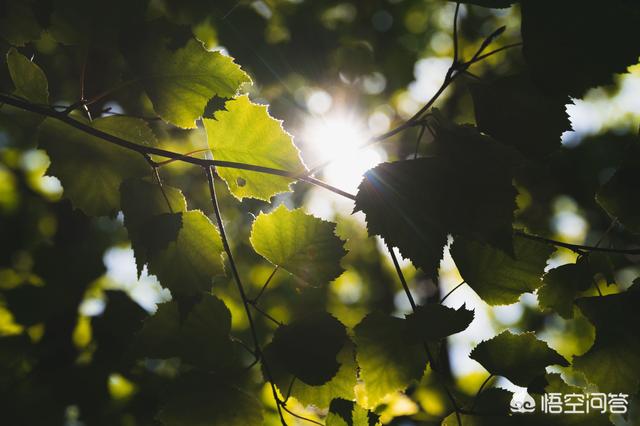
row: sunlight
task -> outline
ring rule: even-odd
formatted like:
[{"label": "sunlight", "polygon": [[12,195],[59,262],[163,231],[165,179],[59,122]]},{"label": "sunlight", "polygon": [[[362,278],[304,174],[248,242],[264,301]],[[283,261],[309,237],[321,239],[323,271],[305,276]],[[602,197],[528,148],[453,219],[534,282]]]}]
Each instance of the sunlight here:
[{"label": "sunlight", "polygon": [[385,160],[386,156],[382,150],[374,146],[360,148],[370,137],[369,131],[362,121],[350,114],[342,114],[334,113],[327,116],[310,118],[304,128],[303,135],[309,154],[307,163],[313,166],[330,160],[334,160],[323,170],[323,177],[325,181],[346,191],[355,192],[365,172],[376,165]]}]

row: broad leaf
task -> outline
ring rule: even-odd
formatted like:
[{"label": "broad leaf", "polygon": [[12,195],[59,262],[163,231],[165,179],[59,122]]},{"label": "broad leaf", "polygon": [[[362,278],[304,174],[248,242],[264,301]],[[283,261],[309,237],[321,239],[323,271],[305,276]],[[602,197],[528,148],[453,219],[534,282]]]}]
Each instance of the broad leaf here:
[{"label": "broad leaf", "polygon": [[5,0],[0,4],[2,7],[2,13],[0,16],[0,36],[10,44],[16,46],[21,47],[30,42],[39,39],[42,29],[34,12],[34,8],[42,6],[35,4],[33,0]]},{"label": "broad leaf", "polygon": [[340,366],[336,358],[346,342],[347,338],[345,326],[326,312],[320,312],[305,317],[290,324],[279,327],[276,331],[272,343],[272,355],[277,357],[283,367],[291,374],[308,385],[317,386],[325,384],[335,376]]},{"label": "broad leaf", "polygon": [[451,249],[451,254],[461,275],[468,285],[487,303],[491,305],[501,305],[515,303],[523,293],[533,291],[542,285],[541,279],[548,259],[555,249],[551,245],[517,236],[514,239],[514,248],[515,258],[502,251],[488,246],[458,238],[457,237]]},{"label": "broad leaf", "polygon": [[418,306],[416,312],[407,316],[407,323],[408,331],[415,341],[436,341],[464,330],[469,326],[474,317],[474,311],[466,309],[464,305],[457,309],[450,308],[436,303]]},{"label": "broad leaf", "polygon": [[596,384],[601,392],[620,392],[634,394],[638,392],[640,381],[640,338],[636,328],[640,321],[640,280],[636,280],[631,288],[625,292],[612,295],[576,299],[577,305],[583,313],[596,328],[596,338],[592,347],[584,355],[573,357],[573,368],[583,373],[589,382]]},{"label": "broad leaf", "polygon": [[414,342],[407,338],[407,331],[406,320],[374,312],[363,319],[354,329],[355,335],[354,339],[357,347],[357,360],[360,371],[360,376],[364,383],[366,390],[368,408],[374,408],[382,398],[393,392],[406,389],[408,386],[422,377],[427,361],[425,349],[422,343]]},{"label": "broad leaf", "polygon": [[197,426],[214,425],[237,426],[263,426],[263,417],[261,404],[256,398],[233,386],[222,382],[217,377],[204,377],[200,373],[182,379],[170,389],[169,393],[157,416],[161,424],[165,426]]},{"label": "broad leaf", "polygon": [[534,81],[549,92],[580,98],[591,87],[609,84],[613,82],[613,74],[626,72],[628,67],[637,63],[640,55],[640,44],[626,41],[637,39],[637,27],[640,20],[640,4],[634,1],[622,0],[614,0],[606,2],[575,0],[522,0],[522,25],[523,51]]},{"label": "broad leaf", "polygon": [[16,89],[15,94],[37,104],[48,104],[49,100],[48,82],[44,73],[40,67],[13,48],[7,53],[7,62],[11,78]]},{"label": "broad leaf", "polygon": [[378,415],[361,407],[352,401],[340,398],[336,398],[331,401],[329,412],[325,421],[326,426],[375,426],[380,424]]},{"label": "broad leaf", "polygon": [[252,229],[250,240],[256,252],[275,265],[279,266],[312,285],[321,285],[326,284],[340,276],[344,270],[340,265],[341,258],[347,253],[343,246],[345,242],[335,235],[335,224],[325,221],[304,213],[301,209],[289,210],[283,205],[268,214],[262,213],[255,220]]},{"label": "broad leaf", "polygon": [[498,143],[467,126],[440,125],[436,132],[436,143],[439,152],[437,157],[384,163],[367,172],[356,196],[355,211],[365,212],[369,235],[380,235],[386,243],[399,248],[401,254],[430,275],[435,276],[448,234],[461,235],[476,240],[484,241],[508,251],[512,250],[512,232],[511,228],[516,192],[513,186],[509,154]]},{"label": "broad leaf", "polygon": [[[159,184],[151,180],[137,179],[129,179],[120,186],[121,200],[121,207],[124,214],[124,222],[135,253],[138,275],[142,272],[143,266],[149,261],[149,253],[146,246],[158,232],[154,225],[154,217],[161,214],[177,213],[187,211],[186,200],[179,189],[165,185],[161,188]],[[179,229],[175,228],[173,233],[165,233],[165,245],[176,239]]]},{"label": "broad leaf", "polygon": [[528,76],[524,75],[517,75],[498,79],[489,83],[480,82],[471,85],[471,92],[473,96],[476,120],[479,129],[495,138],[499,141],[514,147],[526,155],[536,158],[545,157],[560,147],[561,136],[563,132],[572,129],[565,106],[569,101],[568,97],[546,95],[533,85]]},{"label": "broad leaf", "polygon": [[[266,106],[252,103],[247,95],[226,103],[227,110],[217,111],[214,115],[215,119],[205,119],[204,122],[208,140],[215,160],[229,161],[277,169],[295,173],[302,173],[306,170],[301,160],[299,151],[293,143],[292,136],[283,129],[281,121],[275,119],[270,116]],[[295,181],[291,178],[225,167],[218,167],[217,172],[227,184],[232,194],[238,199],[253,198],[267,201],[276,194],[290,191],[290,185]]]},{"label": "broad leaf", "polygon": [[312,405],[319,408],[327,408],[333,398],[342,398],[351,400],[355,398],[354,389],[356,385],[357,369],[353,344],[348,341],[337,355],[336,360],[340,366],[337,372],[326,384],[318,386],[311,386],[299,380],[293,380],[293,385],[291,385],[294,376],[290,374],[280,358],[274,353],[272,345],[267,345],[263,351],[270,368],[273,380],[282,394],[286,395],[290,387],[290,395],[304,405]]},{"label": "broad leaf", "polygon": [[141,81],[158,115],[166,121],[183,128],[196,128],[195,121],[203,115],[207,104],[214,96],[230,98],[235,96],[241,84],[252,82],[247,74],[229,57],[223,55],[219,52],[207,52],[198,41],[192,40],[183,47],[175,51],[169,51],[165,49],[158,50],[149,61],[144,61],[144,69],[139,70]]},{"label": "broad leaf", "polygon": [[640,198],[638,194],[640,190],[640,165],[626,165],[617,170],[613,176],[606,182],[596,195],[596,199],[609,215],[617,219],[629,230],[635,233],[640,233]]},{"label": "broad leaf", "polygon": [[506,331],[491,339],[482,342],[475,347],[469,356],[480,363],[491,374],[505,377],[515,384],[521,386],[527,386],[536,379],[544,375],[546,366],[557,364],[557,365],[568,366],[569,364],[565,359],[543,341],[538,340],[533,333],[516,334]]},{"label": "broad leaf", "polygon": [[[74,206],[82,210],[85,214],[94,216],[113,215],[120,209],[120,200],[119,189],[122,182],[129,178],[150,175],[150,167],[140,154],[115,145],[51,118],[47,118],[40,127],[38,137],[40,147],[46,151],[52,161],[47,173],[59,178],[63,186],[65,196],[69,198]],[[142,120],[113,116],[94,120],[90,125],[95,128],[112,135],[120,137],[136,143],[144,144],[154,137],[147,124]]]},{"label": "broad leaf", "polygon": [[580,292],[587,290],[593,283],[593,277],[585,261],[579,261],[575,264],[567,264],[551,270],[543,278],[544,285],[538,289],[538,300],[541,307],[545,309],[552,309],[564,318],[568,319],[573,317],[573,302]]},{"label": "broad leaf", "polygon": [[[167,214],[156,216],[153,225],[155,234],[149,234],[155,238],[144,244],[149,254],[149,271],[158,277],[162,285],[170,289],[174,297],[194,295],[211,290],[213,277],[225,274],[222,259],[223,248],[219,232],[205,215],[200,211],[189,211],[181,213]],[[157,249],[157,240],[164,244],[163,248]]]}]

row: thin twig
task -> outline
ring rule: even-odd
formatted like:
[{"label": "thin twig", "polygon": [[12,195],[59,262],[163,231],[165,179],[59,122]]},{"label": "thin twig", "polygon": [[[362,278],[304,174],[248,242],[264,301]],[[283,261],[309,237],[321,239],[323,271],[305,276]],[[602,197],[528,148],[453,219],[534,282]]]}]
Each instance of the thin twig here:
[{"label": "thin twig", "polygon": [[590,251],[597,252],[614,253],[621,254],[636,255],[640,254],[640,248],[636,249],[622,249],[608,248],[593,246],[573,244],[563,242],[539,236],[526,233],[522,231],[516,230],[514,233],[525,238],[551,244],[559,247],[563,247],[571,250],[579,254],[583,254]]},{"label": "thin twig", "polygon": [[421,140],[425,132],[425,130],[427,127],[427,125],[426,124],[421,127],[417,137],[414,155],[414,159],[417,159],[418,155],[419,148]]},{"label": "thin twig", "polygon": [[295,172],[248,164],[229,161],[203,159],[150,146],[137,144],[107,133],[67,116],[64,112],[58,112],[50,108],[40,106],[5,94],[0,92],[0,101],[21,109],[56,119],[86,133],[116,145],[139,153],[143,155],[155,155],[180,161],[204,167],[223,167],[239,169],[280,176],[303,181],[326,189],[351,200],[355,200],[355,196],[345,191],[341,190],[318,179]]},{"label": "thin twig", "polygon": [[279,265],[276,265],[275,267],[265,282],[261,289],[258,293],[251,301],[253,303],[257,303],[260,298],[266,289],[269,285],[276,273],[279,269]]},{"label": "thin twig", "polygon": [[322,426],[324,426],[323,424],[312,419],[307,418],[303,416],[297,414],[288,409],[287,407],[283,405],[282,408],[285,411],[294,417],[298,418],[298,419],[302,420],[315,424]]},{"label": "thin twig", "polygon": [[439,303],[441,304],[456,290],[466,283],[467,282],[463,281],[457,285],[452,289],[441,299]]},{"label": "thin twig", "polygon": [[472,410],[475,408],[477,401],[481,393],[484,388],[493,377],[494,377],[493,374],[489,374],[489,375],[483,382],[479,388],[475,396],[472,404],[471,409]]},{"label": "thin twig", "polygon": [[[437,368],[433,357],[429,348],[425,341],[423,344],[431,369],[438,377],[441,381],[441,384],[446,394],[454,409],[459,426],[462,426],[462,423],[459,406],[456,401],[453,395],[446,385]],[[387,243],[387,247],[392,259],[397,274],[402,284],[403,288],[412,308],[412,312],[416,312],[417,306],[411,293],[392,246]]]},{"label": "thin twig", "polygon": [[213,172],[211,167],[206,167],[205,170],[209,186],[210,196],[224,249],[227,255],[233,277],[242,300],[246,315],[249,323],[254,345],[254,352],[257,358],[261,360],[267,380],[269,381],[276,404],[282,425],[287,426],[281,408],[278,395],[273,381],[273,377],[268,364],[262,353],[253,318],[245,291],[227,238],[221,213],[217,199],[213,177]]},{"label": "thin twig", "polygon": [[279,321],[272,316],[264,310],[256,303],[252,301],[248,301],[248,302],[255,310],[266,318],[268,319],[278,326],[282,326],[284,324],[283,323]]}]

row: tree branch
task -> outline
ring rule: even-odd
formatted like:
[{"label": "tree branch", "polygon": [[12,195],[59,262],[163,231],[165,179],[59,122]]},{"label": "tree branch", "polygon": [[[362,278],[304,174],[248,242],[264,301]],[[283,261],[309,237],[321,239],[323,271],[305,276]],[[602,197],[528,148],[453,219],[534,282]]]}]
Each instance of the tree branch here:
[{"label": "tree branch", "polygon": [[227,161],[203,159],[150,146],[145,146],[131,142],[107,133],[67,116],[64,112],[60,112],[16,98],[6,94],[0,93],[0,102],[31,112],[56,119],[70,126],[96,137],[121,147],[138,153],[142,155],[154,155],[204,167],[223,167],[246,170],[285,177],[306,182],[326,189],[351,200],[355,200],[355,196],[310,176],[304,174],[250,164]]}]

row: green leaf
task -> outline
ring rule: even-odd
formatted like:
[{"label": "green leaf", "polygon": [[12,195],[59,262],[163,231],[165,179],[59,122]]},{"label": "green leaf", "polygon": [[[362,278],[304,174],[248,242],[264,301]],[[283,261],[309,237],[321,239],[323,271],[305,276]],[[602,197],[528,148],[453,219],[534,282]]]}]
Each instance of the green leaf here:
[{"label": "green leaf", "polygon": [[[186,201],[181,191],[176,188],[165,185],[161,188],[159,184],[151,180],[137,179],[129,179],[120,186],[121,200],[121,206],[124,216],[124,223],[127,229],[135,254],[138,274],[142,272],[143,266],[148,262],[149,256],[147,246],[157,233],[155,221],[154,216],[164,214],[184,212],[188,209]],[[179,229],[175,228],[173,233],[164,233],[166,244],[176,239]]]},{"label": "green leaf", "polygon": [[443,124],[437,126],[435,142],[438,150],[436,157],[381,164],[366,173],[356,196],[355,211],[365,212],[369,235],[379,235],[389,244],[399,248],[401,254],[430,275],[435,277],[448,234],[459,235],[486,242],[509,252],[512,250],[512,222],[516,191],[512,184],[511,158],[505,147],[469,126],[455,126]]},{"label": "green leaf", "polygon": [[605,211],[611,216],[618,219],[627,229],[635,233],[640,233],[640,198],[638,195],[640,188],[640,165],[625,165],[617,170],[613,176],[608,180],[598,192],[596,196],[596,200]]},{"label": "green leaf", "polygon": [[451,249],[451,254],[461,275],[467,284],[487,303],[491,305],[502,305],[515,303],[523,293],[533,291],[542,285],[541,276],[543,275],[547,260],[555,249],[550,245],[518,236],[514,236],[514,248],[515,258],[502,251],[488,246],[458,238],[457,237]]},{"label": "green leaf", "polygon": [[409,332],[416,341],[436,341],[465,330],[470,324],[474,317],[474,311],[466,309],[465,304],[456,310],[436,303],[419,306],[417,307],[416,312],[407,316],[407,325]]},{"label": "green leaf", "polygon": [[505,331],[499,335],[489,340],[481,342],[471,352],[470,357],[480,363],[491,374],[505,377],[518,386],[526,386],[539,377],[545,374],[545,366],[556,364],[563,366],[569,366],[568,362],[554,350],[548,347],[546,343],[537,339],[533,333],[513,334],[508,331]]},{"label": "green leaf", "polygon": [[231,315],[225,304],[219,299],[214,296],[206,294],[191,308],[183,322],[181,318],[179,304],[175,301],[165,303],[160,305],[157,312],[146,320],[136,339],[136,352],[146,357],[163,359],[175,357],[180,357],[186,362],[203,370],[216,372],[222,376],[240,368],[239,361],[238,344],[232,341],[230,337],[231,323]]},{"label": "green leaf", "polygon": [[192,40],[183,47],[175,51],[159,50],[148,61],[144,61],[144,69],[140,69],[142,83],[150,99],[157,114],[166,121],[183,128],[196,128],[195,121],[203,115],[207,103],[215,96],[230,98],[235,96],[241,84],[251,82],[249,76],[235,63],[231,57],[225,56],[218,52],[207,52],[198,41]]},{"label": "green leaf", "polygon": [[573,369],[583,373],[589,382],[596,384],[600,392],[620,392],[634,394],[638,392],[640,381],[640,339],[636,328],[640,321],[640,280],[637,279],[629,290],[618,294],[577,299],[575,303],[589,320],[596,327],[596,338],[592,347],[584,355],[573,357]]},{"label": "green leaf", "polygon": [[380,424],[380,417],[376,414],[361,407],[351,400],[347,400],[340,398],[334,398],[331,402],[328,414],[325,421],[326,426],[375,426]]},{"label": "green leaf", "polygon": [[200,374],[195,374],[182,379],[172,387],[168,396],[157,416],[161,424],[165,426],[197,426],[214,425],[237,426],[264,426],[261,404],[257,399],[232,385],[222,382],[215,377],[204,377]]},{"label": "green leaf", "polygon": [[[71,201],[74,207],[81,209],[85,214],[93,216],[114,215],[120,208],[120,200],[119,189],[122,182],[129,178],[150,175],[150,167],[140,154],[115,145],[51,118],[47,118],[40,127],[38,135],[39,146],[46,151],[52,161],[47,173],[59,178],[64,188],[64,193]],[[146,123],[142,120],[114,116],[95,120],[89,124],[95,128],[112,135],[125,138],[130,141],[143,144],[149,141],[153,134]]]},{"label": "green leaf", "polygon": [[528,76],[524,75],[516,75],[498,79],[489,83],[481,82],[470,85],[473,97],[476,120],[480,130],[492,136],[501,142],[514,147],[524,154],[536,158],[546,157],[561,146],[561,134],[571,128],[565,105],[570,102],[568,97],[546,95],[533,85]]},{"label": "green leaf", "polygon": [[277,209],[267,214],[261,213],[253,223],[250,240],[252,245],[256,252],[275,265],[279,266],[312,285],[321,285],[329,283],[340,276],[344,270],[340,265],[340,260],[347,253],[343,246],[345,242],[335,235],[335,224],[304,213],[301,209],[289,210],[281,204]]},{"label": "green leaf", "polygon": [[569,319],[573,317],[573,302],[579,292],[587,290],[593,283],[593,277],[585,261],[579,261],[575,264],[567,264],[551,270],[543,278],[544,285],[538,289],[538,300],[541,307],[545,309],[552,309],[564,318]]},{"label": "green leaf", "polygon": [[357,362],[360,369],[360,376],[364,383],[366,390],[368,408],[374,408],[382,398],[393,392],[406,389],[409,385],[422,377],[427,362],[425,348],[421,343],[413,342],[407,338],[407,331],[406,320],[392,317],[380,313],[374,312],[366,316],[354,329],[355,335],[354,339],[357,349]]},{"label": "green leaf", "polygon": [[43,7],[36,4],[31,0],[5,0],[0,5],[2,8],[2,14],[0,14],[0,36],[10,44],[15,46],[22,47],[30,42],[38,39],[42,31],[41,27],[34,12],[34,7]]},{"label": "green leaf", "polygon": [[[203,119],[209,143],[214,159],[241,163],[277,169],[302,174],[306,169],[301,160],[299,151],[293,143],[292,136],[283,129],[282,122],[271,117],[266,106],[255,104],[245,95],[226,103],[227,110],[216,111],[214,115],[215,119]],[[232,194],[238,199],[253,198],[267,201],[276,194],[291,191],[290,186],[295,180],[291,178],[237,169],[220,167],[216,171],[227,184]]]},{"label": "green leaf", "polygon": [[325,312],[319,312],[307,316],[290,324],[281,326],[276,331],[271,344],[273,356],[277,357],[283,367],[291,374],[308,385],[317,386],[325,384],[335,376],[340,366],[336,359],[338,354],[345,344],[347,338],[345,326],[332,316]]},{"label": "green leaf", "polygon": [[591,87],[610,84],[614,73],[626,73],[628,67],[637,63],[640,55],[640,44],[620,41],[633,40],[637,38],[637,26],[640,21],[640,4],[634,1],[622,0],[614,0],[605,4],[597,1],[567,0],[560,2],[553,0],[522,0],[522,27],[523,51],[534,81],[548,92],[580,98]]},{"label": "green leaf", "polygon": [[[325,384],[318,386],[311,386],[299,380],[294,380],[291,389],[290,395],[304,405],[312,405],[319,408],[327,408],[333,398],[355,399],[354,387],[356,386],[357,370],[354,347],[352,343],[348,341],[337,355],[336,360],[340,366],[336,374]],[[273,347],[270,343],[264,349],[263,353],[269,365],[274,382],[282,394],[286,395],[294,377],[287,370],[281,359],[274,354]]]},{"label": "green leaf", "polygon": [[47,105],[49,101],[48,81],[44,73],[40,67],[12,47],[7,54],[7,62],[10,76],[16,89],[15,94],[28,100],[34,103]]},{"label": "green leaf", "polygon": [[[187,212],[159,215],[154,222],[156,238],[145,244],[149,254],[149,272],[157,276],[162,285],[170,289],[174,297],[190,296],[210,291],[214,277],[225,274],[222,258],[223,248],[220,234],[208,218],[200,211],[187,211]],[[166,246],[158,250],[155,240],[165,242]],[[180,229],[175,238],[176,226]]]}]

